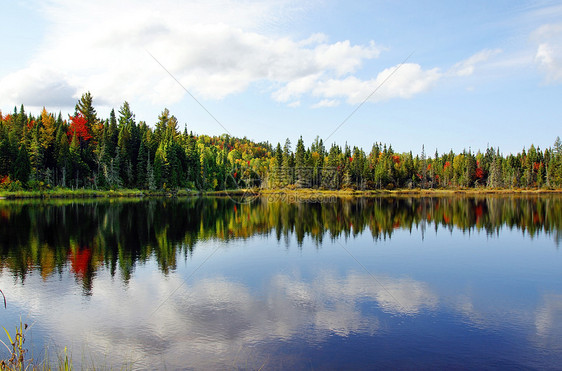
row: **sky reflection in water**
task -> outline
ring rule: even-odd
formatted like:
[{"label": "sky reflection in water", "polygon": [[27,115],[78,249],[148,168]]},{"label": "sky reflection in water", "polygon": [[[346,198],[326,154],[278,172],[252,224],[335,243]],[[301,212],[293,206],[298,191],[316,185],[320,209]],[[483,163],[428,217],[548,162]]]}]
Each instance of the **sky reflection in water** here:
[{"label": "sky reflection in water", "polygon": [[[34,323],[31,334],[35,353],[50,343],[71,347],[77,366],[84,359],[116,367],[125,361],[137,368],[261,368],[367,368],[504,367],[557,368],[562,360],[562,258],[557,244],[561,223],[560,198],[517,199],[432,199],[374,200],[322,205],[293,204],[281,205],[259,201],[251,205],[234,204],[231,200],[202,200],[60,204],[10,203],[0,205],[2,220],[2,267],[0,286],[8,297],[8,309],[3,311],[2,326],[11,327],[21,313],[25,322]],[[73,221],[84,221],[85,227],[46,233],[54,225],[72,225]]]}]

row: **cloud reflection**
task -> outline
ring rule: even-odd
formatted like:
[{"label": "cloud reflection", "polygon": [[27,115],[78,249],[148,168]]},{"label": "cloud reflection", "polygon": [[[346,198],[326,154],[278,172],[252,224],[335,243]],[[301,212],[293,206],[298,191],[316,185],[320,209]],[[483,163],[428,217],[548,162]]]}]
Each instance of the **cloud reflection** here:
[{"label": "cloud reflection", "polygon": [[[562,332],[562,295],[558,294],[548,294],[543,297],[543,304],[537,309],[535,323],[537,335],[543,339],[560,344],[560,340],[559,336]],[[559,344],[558,347],[562,347]]]},{"label": "cloud reflection", "polygon": [[[124,291],[106,274],[99,275],[91,296],[86,303],[83,298],[68,290],[55,305],[51,293],[41,290],[33,283],[22,286],[12,295],[11,300],[29,309],[41,327],[61,344],[83,343],[95,358],[109,354],[126,354],[129,361],[140,367],[165,363],[167,367],[182,367],[188,364],[195,367],[220,367],[242,365],[259,368],[272,355],[263,350],[281,342],[304,341],[310,344],[320,344],[332,336],[347,336],[358,333],[372,335],[379,331],[381,310],[389,314],[413,315],[425,309],[436,309],[439,300],[426,283],[406,278],[377,277],[378,283],[369,275],[352,272],[342,276],[329,271],[322,271],[310,280],[301,278],[299,273],[274,275],[259,289],[221,276],[202,279],[192,284],[182,284],[182,278],[176,275],[162,277],[155,273],[137,274]],[[151,315],[152,310],[180,285],[174,296]],[[120,366],[121,357],[115,360],[105,358],[110,366]]]}]

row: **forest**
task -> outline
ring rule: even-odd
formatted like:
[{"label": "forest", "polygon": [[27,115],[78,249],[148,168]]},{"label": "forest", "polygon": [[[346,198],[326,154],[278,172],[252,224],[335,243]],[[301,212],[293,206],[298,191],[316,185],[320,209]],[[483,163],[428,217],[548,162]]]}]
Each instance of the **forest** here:
[{"label": "forest", "polygon": [[9,191],[32,190],[46,190],[58,188],[106,190],[111,189],[171,190],[184,189],[206,191],[246,188],[276,189],[281,188],[353,189],[360,190],[389,189],[469,188],[510,189],[562,188],[562,142],[557,136],[552,147],[542,150],[532,145],[519,153],[504,155],[491,146],[484,151],[470,151],[426,154],[423,146],[420,154],[394,152],[392,146],[375,142],[368,153],[361,148],[332,144],[327,146],[319,137],[306,148],[301,136],[294,148],[288,138],[284,144],[257,143],[246,138],[237,138],[224,134],[220,136],[198,135],[178,127],[178,120],[165,108],[153,126],[136,119],[127,102],[104,119],[98,117],[91,94],[87,91],[77,102],[74,114],[65,118],[60,114],[49,113],[44,107],[39,117],[27,114],[23,105],[11,114],[0,114],[0,190]]}]

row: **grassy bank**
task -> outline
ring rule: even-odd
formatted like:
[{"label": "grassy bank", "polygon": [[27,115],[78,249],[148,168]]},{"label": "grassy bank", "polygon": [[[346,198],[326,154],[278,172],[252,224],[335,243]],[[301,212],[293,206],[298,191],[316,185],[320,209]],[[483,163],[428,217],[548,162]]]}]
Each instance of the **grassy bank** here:
[{"label": "grassy bank", "polygon": [[179,191],[152,191],[133,189],[105,190],[78,189],[74,190],[68,189],[51,189],[53,190],[39,191],[17,191],[13,192],[7,191],[0,191],[0,198],[9,199],[43,198],[47,199],[56,198],[106,198],[110,197],[115,198],[140,197],[159,197],[182,196],[191,196],[201,194],[197,191],[177,190]]},{"label": "grassy bank", "polygon": [[465,195],[469,196],[488,195],[528,195],[551,194],[558,194],[562,195],[562,189],[490,189],[476,188],[462,189],[407,189],[385,190],[326,190],[302,189],[260,190],[259,194],[264,196],[273,195],[280,195],[297,196],[301,198],[312,197],[337,197],[341,198],[352,197],[392,197],[397,196],[419,197],[450,196]]},{"label": "grassy bank", "polygon": [[297,196],[301,199],[323,197],[336,197],[340,198],[355,197],[407,196],[427,197],[465,195],[471,196],[480,195],[511,195],[515,194],[526,195],[551,194],[562,194],[562,189],[486,189],[482,188],[452,189],[407,189],[385,190],[351,190],[291,189],[256,189],[246,190],[242,189],[211,191],[185,190],[186,189],[153,191],[133,189],[104,190],[79,189],[75,190],[61,188],[43,191],[0,191],[0,199],[28,199],[85,198],[118,198],[141,197],[179,197],[202,196],[235,196],[254,195],[267,196],[274,195]]}]

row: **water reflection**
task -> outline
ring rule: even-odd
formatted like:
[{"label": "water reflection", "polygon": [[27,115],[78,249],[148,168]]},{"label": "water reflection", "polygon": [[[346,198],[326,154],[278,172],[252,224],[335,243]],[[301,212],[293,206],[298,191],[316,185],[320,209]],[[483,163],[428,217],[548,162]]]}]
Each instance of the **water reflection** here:
[{"label": "water reflection", "polygon": [[[562,350],[562,344],[560,344],[558,335],[562,332],[562,323],[560,320],[562,317],[562,295],[556,294],[547,294],[542,298],[543,304],[537,309],[535,325],[536,324],[537,335],[551,346],[555,344],[558,348]],[[553,337],[554,333],[557,336]]]},{"label": "water reflection", "polygon": [[325,238],[353,237],[368,232],[376,239],[391,238],[396,229],[421,229],[423,233],[432,230],[459,228],[464,231],[484,231],[491,235],[498,234],[502,227],[515,228],[532,237],[540,233],[550,234],[558,245],[562,237],[562,197],[489,197],[485,198],[391,198],[363,199],[324,204],[315,203],[272,203],[262,199],[250,204],[237,204],[228,199],[210,199],[78,202],[59,201],[0,202],[0,249],[1,269],[7,269],[23,281],[31,270],[38,269],[44,278],[61,271],[68,264],[88,295],[91,291],[93,278],[100,267],[107,267],[113,276],[118,269],[125,281],[129,280],[136,265],[154,256],[162,272],[166,274],[175,269],[178,257],[190,255],[199,240],[214,239],[225,241],[257,235],[274,235],[279,241],[294,233],[299,246],[308,235],[320,246]]},{"label": "water reflection", "polygon": [[561,268],[557,247],[562,226],[562,197],[388,198],[350,200],[329,204],[272,203],[260,199],[251,204],[237,204],[228,199],[20,202],[0,202],[0,286],[9,296],[8,316],[29,315],[35,323],[34,338],[86,351],[104,365],[119,368],[124,360],[138,368],[258,369],[317,368],[413,368],[481,368],[493,362],[501,368],[555,368],[562,360],[562,326]]},{"label": "water reflection", "polygon": [[[147,277],[132,281],[125,292],[112,287],[106,279],[100,279],[87,306],[77,307],[73,293],[58,293],[57,303],[53,303],[53,291],[40,291],[33,285],[20,286],[10,292],[10,301],[23,307],[29,306],[29,298],[33,296],[33,309],[40,324],[49,324],[49,334],[61,344],[76,344],[79,336],[84,336],[89,352],[104,354],[110,349],[113,354],[126,355],[128,361],[141,368],[164,363],[169,367],[176,368],[188,365],[199,368],[234,366],[255,369],[267,361],[270,369],[276,357],[283,357],[270,348],[271,344],[295,342],[319,346],[330,341],[331,337],[372,336],[388,330],[378,311],[364,308],[366,304],[383,309],[381,313],[394,314],[405,313],[411,315],[437,306],[438,296],[424,283],[409,279],[394,279],[387,277],[377,277],[384,287],[368,275],[355,272],[340,276],[331,271],[322,271],[310,280],[298,279],[299,275],[277,274],[270,277],[259,292],[242,283],[220,276],[185,284],[180,277],[172,276],[165,280]],[[168,302],[156,312],[152,312],[157,302]],[[169,301],[166,295],[173,291],[174,295]],[[120,366],[118,360],[112,360],[114,366]]]}]

